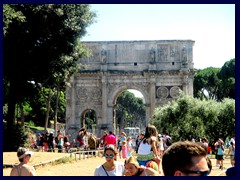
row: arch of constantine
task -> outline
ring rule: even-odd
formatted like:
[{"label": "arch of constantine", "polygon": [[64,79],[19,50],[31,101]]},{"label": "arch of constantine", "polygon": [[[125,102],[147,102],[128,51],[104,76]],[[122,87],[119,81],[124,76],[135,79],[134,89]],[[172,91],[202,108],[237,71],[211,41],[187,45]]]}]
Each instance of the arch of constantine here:
[{"label": "arch of constantine", "polygon": [[113,110],[118,96],[124,91],[128,89],[135,89],[141,92],[144,96],[146,107],[146,126],[149,120],[152,115],[155,108],[165,104],[170,100],[178,97],[180,88],[185,94],[193,96],[193,78],[194,74],[193,61],[193,49],[194,41],[190,40],[153,40],[151,41],[108,41],[82,42],[91,50],[91,56],[80,60],[81,65],[87,65],[87,69],[82,69],[75,75],[71,77],[69,82],[72,86],[67,88],[66,95],[67,102],[66,117],[66,131],[71,134],[78,131],[83,125],[83,115],[87,110],[91,110],[95,111],[97,121],[96,124],[96,135],[100,136],[104,130],[116,132],[116,123]]}]

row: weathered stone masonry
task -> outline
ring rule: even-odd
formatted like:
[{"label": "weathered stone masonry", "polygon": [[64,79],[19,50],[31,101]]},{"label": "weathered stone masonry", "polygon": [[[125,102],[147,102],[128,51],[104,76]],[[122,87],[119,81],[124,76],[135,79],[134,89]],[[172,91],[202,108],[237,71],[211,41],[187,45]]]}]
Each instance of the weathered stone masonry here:
[{"label": "weathered stone masonry", "polygon": [[67,105],[66,114],[66,131],[72,134],[81,128],[81,116],[86,110],[91,109],[96,112],[97,122],[97,135],[101,134],[103,130],[111,130],[115,132],[116,125],[114,117],[113,107],[119,94],[127,89],[135,89],[141,92],[144,97],[146,105],[146,125],[154,112],[155,107],[162,106],[172,99],[179,97],[179,89],[183,90],[184,93],[193,96],[193,78],[194,74],[193,61],[193,49],[194,41],[190,40],[155,40],[153,41],[110,41],[88,42],[83,42],[92,52],[91,57],[80,60],[81,64],[85,64],[89,67],[85,70],[81,70],[74,76],[70,78],[71,87],[66,90]]}]

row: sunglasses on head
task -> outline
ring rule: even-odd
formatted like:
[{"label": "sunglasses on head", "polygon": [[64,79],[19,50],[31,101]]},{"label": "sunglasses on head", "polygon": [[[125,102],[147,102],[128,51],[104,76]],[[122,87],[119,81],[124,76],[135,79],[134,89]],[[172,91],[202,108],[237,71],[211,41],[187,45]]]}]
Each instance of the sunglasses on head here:
[{"label": "sunglasses on head", "polygon": [[108,157],[112,159],[114,156],[115,155],[109,154],[111,155],[105,154],[104,157],[107,158],[108,158]]},{"label": "sunglasses on head", "polygon": [[31,155],[29,153],[27,156],[31,157]]},{"label": "sunglasses on head", "polygon": [[199,174],[201,176],[208,176],[210,172],[209,170],[205,171],[195,171],[187,170],[183,170],[185,171],[181,171],[188,174]]}]

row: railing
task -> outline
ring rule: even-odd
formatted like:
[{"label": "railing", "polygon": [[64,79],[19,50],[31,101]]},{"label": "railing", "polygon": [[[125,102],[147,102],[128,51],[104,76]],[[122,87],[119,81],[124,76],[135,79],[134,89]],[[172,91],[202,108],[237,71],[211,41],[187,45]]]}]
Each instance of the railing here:
[{"label": "railing", "polygon": [[71,153],[75,155],[75,160],[77,160],[77,155],[79,160],[92,157],[98,157],[96,156],[100,157],[104,156],[103,155],[104,150],[82,150],[78,151]]},{"label": "railing", "polygon": [[[66,148],[62,148],[60,153],[65,153],[74,154],[75,158],[75,160],[79,159],[79,160],[88,158],[93,157],[102,157],[103,155],[104,150],[86,150],[82,148],[78,149],[80,148],[70,148],[70,152],[67,152]],[[57,148],[52,148],[54,149],[50,149],[46,152],[51,152],[58,153],[59,149]],[[39,150],[43,152],[45,151],[43,150]],[[77,157],[78,155],[78,159]]]}]

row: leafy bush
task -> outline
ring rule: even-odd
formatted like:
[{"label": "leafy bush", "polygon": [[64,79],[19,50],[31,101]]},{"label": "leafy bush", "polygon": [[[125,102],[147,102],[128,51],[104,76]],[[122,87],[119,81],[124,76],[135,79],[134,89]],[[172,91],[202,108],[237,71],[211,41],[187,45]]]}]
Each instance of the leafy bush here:
[{"label": "leafy bush", "polygon": [[223,99],[221,103],[213,100],[202,100],[181,94],[181,97],[174,101],[170,102],[166,106],[156,108],[152,117],[150,121],[151,124],[155,125],[160,134],[161,133],[167,130],[173,138],[173,141],[186,140],[190,140],[194,137],[199,142],[199,138],[206,137],[210,142],[214,141],[220,137],[224,140],[229,136],[235,135],[235,100],[231,99]]}]

